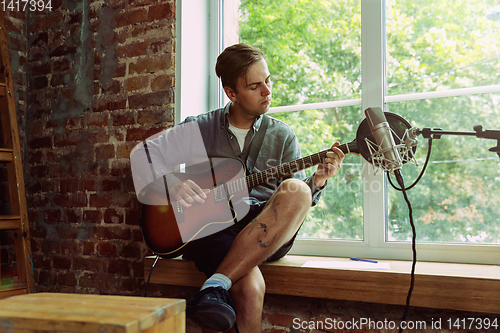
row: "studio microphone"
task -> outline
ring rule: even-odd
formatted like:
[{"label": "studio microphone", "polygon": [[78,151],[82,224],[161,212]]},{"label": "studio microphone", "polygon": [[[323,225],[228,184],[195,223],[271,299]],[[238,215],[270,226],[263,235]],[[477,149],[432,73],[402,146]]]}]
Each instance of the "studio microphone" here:
[{"label": "studio microphone", "polygon": [[402,168],[403,164],[401,157],[397,148],[388,122],[381,108],[377,107],[365,109],[365,114],[371,131],[379,148],[377,154],[384,155],[380,167],[385,170],[394,174],[395,175],[400,186],[404,187],[403,180],[400,170]]}]

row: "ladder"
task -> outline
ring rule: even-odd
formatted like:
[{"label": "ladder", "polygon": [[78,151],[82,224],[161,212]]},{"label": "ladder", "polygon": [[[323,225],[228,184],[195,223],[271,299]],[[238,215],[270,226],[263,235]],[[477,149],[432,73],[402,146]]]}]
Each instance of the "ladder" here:
[{"label": "ladder", "polygon": [[0,232],[12,231],[6,235],[13,235],[16,256],[17,278],[6,284],[0,284],[0,298],[21,294],[32,293],[34,289],[34,285],[27,209],[19,138],[11,67],[3,12],[0,8],[0,108],[3,144],[0,140],[0,162],[7,173],[10,203],[10,215],[0,215]]}]

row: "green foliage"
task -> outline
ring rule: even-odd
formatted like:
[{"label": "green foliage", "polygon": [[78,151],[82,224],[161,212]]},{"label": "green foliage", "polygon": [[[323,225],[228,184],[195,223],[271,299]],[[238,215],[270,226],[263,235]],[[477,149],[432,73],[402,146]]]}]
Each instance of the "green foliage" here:
[{"label": "green foliage", "polygon": [[[273,106],[290,105],[360,98],[362,93],[361,70],[361,12],[359,0],[241,0],[240,41],[258,46],[265,51],[273,82]],[[496,6],[495,0],[458,0],[436,1],[387,0],[386,14],[387,48],[387,95],[394,95],[490,85],[500,83],[500,24],[485,17],[486,6]],[[421,182],[408,193],[412,203],[419,241],[472,242],[500,243],[500,170],[498,156],[486,150],[497,142],[471,137],[445,137],[433,141],[431,162]],[[301,237],[363,239],[361,157],[349,155],[345,160],[340,174],[330,181],[318,206],[313,209],[301,230]],[[401,115],[416,127],[442,128],[446,130],[471,131],[474,124],[482,124],[485,129],[500,129],[500,94],[486,94],[419,100],[387,104],[387,110]],[[296,132],[304,156],[326,149],[335,141],[346,143],[353,140],[362,117],[361,107],[343,107],[272,115],[290,125]],[[390,189],[389,194],[389,219],[386,233],[389,240],[408,240],[411,236],[407,208],[400,192]],[[427,141],[421,138],[417,153],[418,167],[404,166],[406,184],[412,183],[420,171],[425,158]]]}]

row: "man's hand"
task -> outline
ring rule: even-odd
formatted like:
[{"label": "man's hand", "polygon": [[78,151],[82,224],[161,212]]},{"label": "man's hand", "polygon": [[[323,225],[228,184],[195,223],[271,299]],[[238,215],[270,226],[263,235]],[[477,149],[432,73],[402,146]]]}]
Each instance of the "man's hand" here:
[{"label": "man's hand", "polygon": [[317,187],[324,187],[326,180],[332,177],[339,171],[343,161],[344,157],[344,153],[337,147],[341,144],[339,142],[335,142],[331,147],[332,151],[328,151],[325,158],[324,163],[318,165],[317,171],[314,175],[314,182]]},{"label": "man's hand", "polygon": [[186,180],[176,183],[170,190],[170,195],[174,200],[179,202],[183,206],[187,208],[191,207],[194,202],[204,203],[207,197],[206,193],[210,190],[204,190],[199,187],[194,181],[190,180]]}]

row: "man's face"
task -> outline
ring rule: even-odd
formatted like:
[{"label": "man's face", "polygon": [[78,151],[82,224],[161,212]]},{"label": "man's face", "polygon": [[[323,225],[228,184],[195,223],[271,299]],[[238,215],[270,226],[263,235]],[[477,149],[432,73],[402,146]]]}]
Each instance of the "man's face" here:
[{"label": "man's face", "polygon": [[237,84],[237,92],[232,91],[232,97],[228,95],[232,102],[234,102],[241,110],[243,112],[250,116],[255,117],[262,115],[269,110],[271,99],[271,93],[272,87],[269,70],[266,61],[263,59],[258,62],[251,65],[246,74],[239,76]]}]

